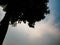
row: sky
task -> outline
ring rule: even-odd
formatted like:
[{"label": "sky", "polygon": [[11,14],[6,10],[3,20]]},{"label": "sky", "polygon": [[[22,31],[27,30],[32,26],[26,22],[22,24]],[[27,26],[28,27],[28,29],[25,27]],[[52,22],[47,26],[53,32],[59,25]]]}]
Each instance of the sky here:
[{"label": "sky", "polygon": [[[23,22],[21,24],[17,24],[15,27],[11,25],[10,24],[6,35],[4,40],[3,45],[60,45],[60,7],[59,3],[60,5],[60,0],[49,0],[49,2],[47,6],[48,6],[50,10],[50,14],[46,15],[46,18],[45,19],[35,23],[35,28],[30,28],[28,25],[28,21],[25,25]],[[6,12],[5,13],[2,9],[4,8],[0,7],[0,21],[3,19],[4,15]]]}]

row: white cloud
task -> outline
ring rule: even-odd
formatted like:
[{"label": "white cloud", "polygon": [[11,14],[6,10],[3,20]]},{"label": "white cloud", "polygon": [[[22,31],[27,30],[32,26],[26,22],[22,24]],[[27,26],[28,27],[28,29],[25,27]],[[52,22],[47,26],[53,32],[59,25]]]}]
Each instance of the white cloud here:
[{"label": "white cloud", "polygon": [[2,20],[6,12],[4,12],[2,7],[0,5],[0,22]]},{"label": "white cloud", "polygon": [[[55,43],[57,43],[59,44],[59,42],[57,42],[60,38],[59,39],[60,33],[60,32],[56,26],[53,25],[55,25],[54,22],[55,19],[54,16],[50,15],[48,16],[43,20],[39,21],[41,22],[36,22],[35,27],[36,28],[29,28],[28,24],[27,23],[25,24],[22,22],[21,24],[17,24],[17,26],[15,27],[13,27],[10,25],[5,39],[4,44],[5,45],[5,44],[8,45],[5,43],[12,44],[10,43],[15,44],[16,43],[16,45],[20,45],[18,44],[25,45],[41,45],[39,44],[43,45],[47,45],[52,44],[50,45],[55,45]],[[14,43],[12,43],[13,41]],[[15,38],[15,39],[14,40],[14,38]],[[56,45],[57,45],[58,44],[56,44]],[[15,42],[14,42],[14,41],[15,41]]]}]

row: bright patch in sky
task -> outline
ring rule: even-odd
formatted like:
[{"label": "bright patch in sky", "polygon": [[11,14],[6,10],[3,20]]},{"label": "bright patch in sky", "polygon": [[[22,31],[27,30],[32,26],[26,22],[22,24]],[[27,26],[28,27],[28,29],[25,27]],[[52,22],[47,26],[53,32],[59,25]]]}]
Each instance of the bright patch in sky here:
[{"label": "bright patch in sky", "polygon": [[3,19],[4,15],[6,12],[4,12],[2,7],[0,5],[0,21]]}]

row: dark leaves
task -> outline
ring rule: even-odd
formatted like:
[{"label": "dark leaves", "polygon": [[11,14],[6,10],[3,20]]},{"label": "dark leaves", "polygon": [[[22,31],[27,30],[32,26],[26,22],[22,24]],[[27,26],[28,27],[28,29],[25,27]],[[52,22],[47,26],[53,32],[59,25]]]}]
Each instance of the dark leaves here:
[{"label": "dark leaves", "polygon": [[40,21],[40,20],[45,18],[44,14],[48,14],[49,12],[47,5],[48,0],[8,0],[10,1],[4,0],[0,0],[0,5],[7,5],[5,9],[4,7],[4,9],[6,12],[8,16],[6,16],[10,19],[8,20],[11,21],[11,24],[15,24],[13,23],[17,21],[21,23],[22,20],[25,24],[27,20],[28,21],[28,25],[31,27],[34,27],[36,21]]}]

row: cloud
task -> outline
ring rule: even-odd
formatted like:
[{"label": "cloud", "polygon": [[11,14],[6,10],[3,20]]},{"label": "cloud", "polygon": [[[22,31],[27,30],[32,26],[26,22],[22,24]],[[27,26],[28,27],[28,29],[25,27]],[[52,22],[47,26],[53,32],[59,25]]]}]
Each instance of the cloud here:
[{"label": "cloud", "polygon": [[40,21],[41,22],[36,22],[35,24],[35,28],[33,29],[34,28],[29,28],[28,23],[27,25],[28,21],[25,25],[23,22],[21,24],[17,24],[17,26],[16,27],[12,27],[12,25],[10,25],[6,36],[4,41],[3,45],[21,45],[19,44],[24,45],[59,45],[59,39],[60,41],[59,35],[60,37],[60,32],[58,28],[54,25],[57,25],[53,22],[55,22],[55,17],[52,15],[48,15],[48,17],[47,15],[45,19]]},{"label": "cloud", "polygon": [[51,18],[48,18],[47,22],[41,21],[41,24],[40,22],[41,25],[37,24],[40,26],[36,26],[40,28],[37,29],[42,30],[43,37],[42,38],[41,40],[40,37],[38,40],[40,39],[41,41],[38,42],[41,42],[42,41],[42,44],[40,43],[42,45],[59,45],[60,43],[60,37],[59,39],[60,33],[59,28],[58,28],[54,25],[58,24],[53,22],[55,22],[55,19],[53,15],[52,17],[48,16]]},{"label": "cloud", "polygon": [[0,22],[2,20],[6,12],[4,12],[2,7],[0,5]]}]

